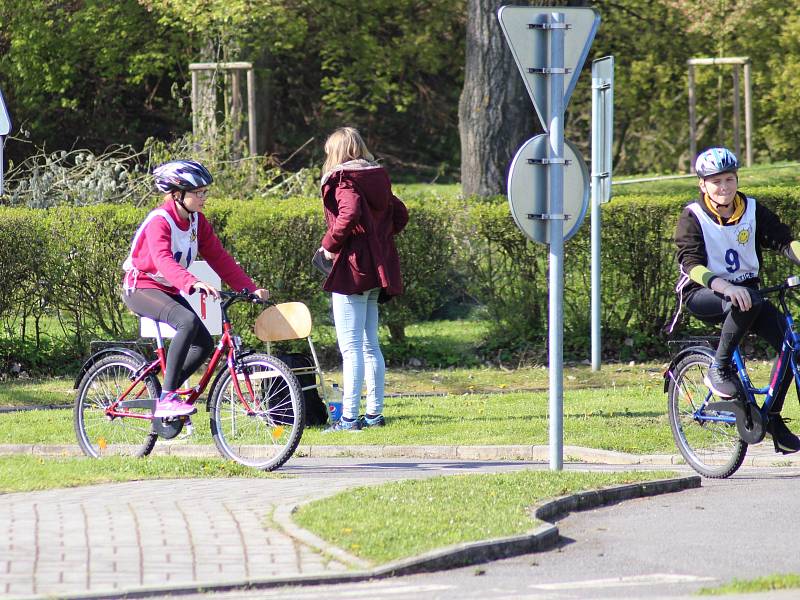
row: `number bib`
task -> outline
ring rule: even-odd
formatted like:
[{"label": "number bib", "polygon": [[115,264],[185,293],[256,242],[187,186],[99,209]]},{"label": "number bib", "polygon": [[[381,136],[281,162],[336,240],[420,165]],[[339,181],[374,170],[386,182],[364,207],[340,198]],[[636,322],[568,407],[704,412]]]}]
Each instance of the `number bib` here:
[{"label": "number bib", "polygon": [[745,213],[740,221],[734,225],[724,226],[713,220],[706,214],[698,203],[693,203],[688,207],[696,216],[701,226],[708,258],[707,268],[713,273],[729,282],[736,283],[757,277],[760,266],[756,250],[755,235],[755,199],[748,197]]},{"label": "number bib", "polygon": [[[122,266],[124,271],[134,271],[137,278],[139,273],[132,265],[132,253],[138,242],[139,238],[152,219],[159,216],[164,218],[169,224],[171,231],[171,249],[175,262],[188,269],[198,252],[198,243],[197,239],[198,221],[197,213],[190,213],[190,228],[185,231],[180,229],[172,217],[166,210],[159,208],[150,212],[138,229],[134,237],[129,255]],[[157,273],[145,273],[152,279],[166,286],[173,285],[159,272]]]}]

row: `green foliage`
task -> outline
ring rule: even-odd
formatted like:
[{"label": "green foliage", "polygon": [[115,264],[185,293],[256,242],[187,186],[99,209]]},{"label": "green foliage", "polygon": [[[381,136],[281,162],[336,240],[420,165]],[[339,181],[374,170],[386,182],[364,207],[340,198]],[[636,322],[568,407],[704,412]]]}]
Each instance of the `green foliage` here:
[{"label": "green foliage", "polygon": [[[382,323],[390,330],[387,359],[396,363],[418,357],[432,365],[481,364],[488,360],[503,362],[543,360],[548,322],[548,246],[528,242],[511,219],[505,197],[470,200],[408,194],[409,226],[397,240],[407,292],[382,306]],[[130,240],[147,209],[108,204],[84,207],[60,206],[45,210],[0,207],[0,265],[7,284],[0,290],[0,321],[3,326],[5,361],[42,359],[61,346],[66,357],[78,357],[93,337],[116,339],[135,336],[134,322],[120,301],[121,262],[127,254]],[[630,194],[602,206],[602,316],[604,345],[610,358],[641,360],[666,353],[662,328],[671,321],[677,303],[673,288],[677,278],[673,232],[678,215],[694,193],[682,195]],[[317,326],[330,325],[329,299],[309,261],[325,230],[318,198],[296,197],[269,201],[212,200],[206,212],[222,241],[258,284],[269,288],[277,301],[302,301],[309,306]],[[587,356],[590,304],[590,229],[586,223],[565,246],[564,345],[567,356]],[[470,311],[486,318],[487,332],[466,357],[431,348],[428,353],[418,339],[403,339],[407,325]],[[745,191],[774,210],[795,231],[800,231],[800,190],[784,186],[748,186]],[[774,253],[765,252],[761,278],[770,285],[793,273],[790,263]],[[254,307],[243,307],[233,315],[236,328],[254,345],[251,324],[257,312]]]}]

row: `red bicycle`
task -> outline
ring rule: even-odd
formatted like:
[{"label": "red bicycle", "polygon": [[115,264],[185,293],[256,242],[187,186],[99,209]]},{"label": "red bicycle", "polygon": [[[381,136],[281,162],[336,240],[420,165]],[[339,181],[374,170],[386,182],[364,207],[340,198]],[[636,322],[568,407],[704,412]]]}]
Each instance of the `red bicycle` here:
[{"label": "red bicycle", "polygon": [[[209,413],[211,433],[216,446],[222,455],[241,464],[264,470],[273,470],[284,464],[292,455],[300,441],[304,426],[304,401],[300,385],[295,375],[287,365],[273,356],[244,349],[240,337],[233,332],[227,313],[228,307],[237,302],[272,304],[248,293],[220,292],[223,332],[206,369],[197,385],[176,391],[190,403],[195,403],[210,384],[206,408]],[[152,451],[158,438],[173,439],[192,421],[188,416],[154,418],[155,405],[161,391],[159,376],[165,369],[165,352],[163,339],[156,327],[156,359],[148,360],[137,351],[123,346],[106,348],[94,354],[86,361],[76,379],[75,386],[77,390],[73,419],[79,445],[86,455],[96,458],[112,455],[146,456]]]}]

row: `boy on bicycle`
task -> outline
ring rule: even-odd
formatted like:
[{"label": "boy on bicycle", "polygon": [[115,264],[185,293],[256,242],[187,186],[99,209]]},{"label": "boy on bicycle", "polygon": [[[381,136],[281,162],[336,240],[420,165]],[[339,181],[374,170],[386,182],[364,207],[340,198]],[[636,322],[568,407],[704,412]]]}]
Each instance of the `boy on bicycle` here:
[{"label": "boy on bicycle", "polygon": [[[681,275],[677,288],[680,298],[691,314],[709,324],[722,324],[722,331],[714,359],[705,378],[705,383],[714,394],[722,398],[732,398],[738,395],[737,376],[732,361],[733,352],[749,330],[755,332],[779,352],[783,341],[785,322],[778,310],[758,293],[759,275],[763,247],[780,252],[796,264],[800,264],[800,241],[794,240],[790,229],[768,208],[738,191],[738,159],[727,148],[715,147],[706,150],[697,157],[695,167],[699,180],[700,196],[683,210],[676,227],[675,240]],[[783,402],[782,398],[771,407],[767,429],[773,440],[776,452],[790,453],[800,451],[800,439],[789,430],[780,414]]]}]

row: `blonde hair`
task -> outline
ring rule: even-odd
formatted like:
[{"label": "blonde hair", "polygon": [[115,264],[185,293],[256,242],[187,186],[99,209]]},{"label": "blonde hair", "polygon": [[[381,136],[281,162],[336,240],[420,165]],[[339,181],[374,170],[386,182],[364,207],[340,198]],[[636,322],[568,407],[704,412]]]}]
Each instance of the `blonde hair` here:
[{"label": "blonde hair", "polygon": [[357,129],[350,127],[343,127],[335,130],[327,139],[324,148],[326,155],[326,159],[323,166],[323,173],[329,172],[338,165],[351,160],[359,159],[374,160],[373,156],[368,149]]}]

